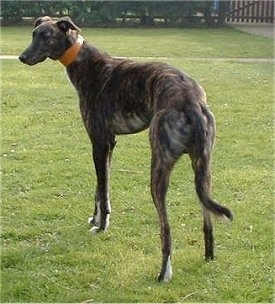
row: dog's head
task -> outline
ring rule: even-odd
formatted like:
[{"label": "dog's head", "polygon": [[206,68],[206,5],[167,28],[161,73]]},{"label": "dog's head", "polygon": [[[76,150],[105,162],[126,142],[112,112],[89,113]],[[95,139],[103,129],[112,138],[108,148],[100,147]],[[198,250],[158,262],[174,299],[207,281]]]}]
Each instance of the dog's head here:
[{"label": "dog's head", "polygon": [[46,58],[50,58],[55,60],[61,57],[65,52],[76,40],[80,31],[80,30],[72,21],[69,17],[63,17],[56,21],[47,16],[38,18],[35,22],[35,25],[32,34],[32,41],[30,45],[19,57],[22,62],[29,65],[34,65],[40,62],[43,62]]}]

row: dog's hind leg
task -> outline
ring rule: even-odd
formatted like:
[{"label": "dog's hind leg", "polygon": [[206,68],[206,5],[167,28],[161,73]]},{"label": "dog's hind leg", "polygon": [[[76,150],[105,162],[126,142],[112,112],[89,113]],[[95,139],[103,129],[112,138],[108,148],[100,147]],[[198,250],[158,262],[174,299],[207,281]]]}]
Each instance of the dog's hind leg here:
[{"label": "dog's hind leg", "polygon": [[211,218],[211,213],[212,213],[218,216],[224,216],[231,220],[234,218],[230,210],[214,201],[211,197],[211,155],[214,141],[215,131],[215,124],[213,116],[210,112],[205,110],[202,116],[197,115],[197,127],[195,130],[195,134],[194,138],[198,138],[200,140],[194,140],[192,148],[189,154],[192,162],[192,166],[195,174],[195,183],[196,191],[202,206],[203,212],[203,228],[205,244],[205,257],[206,261],[214,259],[214,247],[213,226]]},{"label": "dog's hind leg", "polygon": [[166,195],[169,183],[169,178],[173,167],[178,158],[183,154],[185,150],[186,140],[190,131],[184,115],[183,113],[173,109],[166,109],[156,114],[152,121],[150,128],[150,140],[152,152],[151,175],[151,191],[153,200],[159,216],[162,252],[162,262],[161,271],[157,280],[167,282],[172,278],[171,254],[171,239],[170,228],[167,215],[166,204]]},{"label": "dog's hind leg", "polygon": [[203,228],[205,244],[205,257],[206,261],[214,259],[214,247],[213,226],[211,218],[211,213],[212,213],[218,216],[224,216],[231,220],[234,218],[230,210],[214,201],[211,197],[211,183],[210,160],[210,153],[205,150],[200,157],[196,157],[192,159],[192,165],[194,170],[195,176],[195,185],[197,194],[202,205],[203,213]]},{"label": "dog's hind leg", "polygon": [[210,198],[211,179],[210,164],[210,158],[209,154],[206,156],[193,159],[191,155],[193,169],[195,174],[195,183],[196,191],[202,205],[203,215],[203,227],[205,246],[205,257],[206,261],[214,259],[214,244],[213,227],[210,210],[206,206],[206,202],[212,201]]},{"label": "dog's hind leg", "polygon": [[166,194],[168,188],[170,172],[170,168],[164,165],[156,152],[153,150],[151,174],[151,191],[154,203],[158,213],[160,224],[161,231],[160,232],[161,236],[162,254],[162,264],[161,271],[158,277],[158,281],[170,281],[172,276],[171,255],[171,239],[170,228],[168,220],[165,200]]}]

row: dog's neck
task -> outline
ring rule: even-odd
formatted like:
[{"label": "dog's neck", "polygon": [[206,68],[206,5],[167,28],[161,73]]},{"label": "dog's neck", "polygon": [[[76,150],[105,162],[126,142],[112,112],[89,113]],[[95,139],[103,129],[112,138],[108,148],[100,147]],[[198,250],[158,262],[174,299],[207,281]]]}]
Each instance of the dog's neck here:
[{"label": "dog's neck", "polygon": [[63,55],[59,58],[57,59],[66,67],[67,67],[72,63],[74,62],[83,44],[84,40],[84,38],[83,37],[79,35],[76,40],[74,44],[69,48],[67,49]]}]

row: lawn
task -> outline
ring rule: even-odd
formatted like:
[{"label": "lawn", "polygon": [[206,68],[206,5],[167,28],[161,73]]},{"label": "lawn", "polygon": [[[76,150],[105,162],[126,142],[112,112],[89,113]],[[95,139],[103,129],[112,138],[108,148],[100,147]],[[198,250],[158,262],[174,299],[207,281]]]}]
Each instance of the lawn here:
[{"label": "lawn", "polygon": [[[202,217],[193,184],[193,176],[188,158],[183,156],[173,171],[167,200],[173,240],[173,280],[168,284],[158,284],[156,278],[161,260],[158,218],[151,200],[149,187],[150,157],[147,130],[138,134],[118,137],[112,167],[111,197],[113,209],[110,230],[105,233],[91,236],[86,220],[90,214],[95,184],[95,176],[91,156],[91,147],[80,118],[76,94],[66,78],[63,67],[59,63],[51,61],[32,67],[26,66],[15,60],[2,60],[2,113],[1,117],[2,135],[1,155],[2,159],[1,284],[1,302],[232,302],[273,302],[274,269],[273,212],[274,167],[273,132],[273,63],[238,62],[234,58],[273,58],[273,40],[227,29],[219,30],[191,30],[83,29],[83,35],[114,56],[157,57],[184,70],[198,80],[206,90],[210,106],[216,117],[217,135],[212,164],[214,197],[234,211],[235,219],[230,224],[215,219],[216,260],[205,264],[203,257]],[[31,36],[29,28],[2,28],[2,54],[18,54],[28,45]],[[194,60],[190,58],[233,58],[232,62]]]}]

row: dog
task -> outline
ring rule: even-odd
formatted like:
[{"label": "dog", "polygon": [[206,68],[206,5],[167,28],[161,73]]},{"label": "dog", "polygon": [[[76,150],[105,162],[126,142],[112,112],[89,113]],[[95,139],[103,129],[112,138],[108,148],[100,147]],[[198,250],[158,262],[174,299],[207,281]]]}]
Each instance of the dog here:
[{"label": "dog", "polygon": [[79,96],[80,110],[83,122],[93,147],[93,158],[97,179],[97,184],[95,194],[95,206],[93,216],[89,218],[92,232],[104,231],[108,228],[111,211],[109,192],[109,181],[112,152],[116,144],[115,135],[135,133],[149,128],[149,136],[152,154],[151,161],[151,195],[159,217],[160,227],[162,258],[161,270],[158,276],[158,281],[169,282],[172,277],[171,254],[171,236],[165,201],[171,172],[178,159],[184,154],[188,154],[190,158],[195,177],[195,187],[203,212],[203,226],[205,246],[205,257],[206,261],[214,259],[214,241],[211,214],[225,217],[232,221],[233,217],[231,210],[214,201],[210,196],[211,186],[211,173],[210,168],[211,156],[215,135],[215,119],[206,102],[206,95],[202,87],[193,79],[185,73],[167,64],[154,62],[140,63],[126,59],[113,58],[106,53],[87,43],[80,34],[80,30],[69,17],[64,17],[55,21],[47,16],[36,19],[31,45],[18,57],[26,65],[34,65],[48,58],[59,61],[65,66],[68,75]]}]

